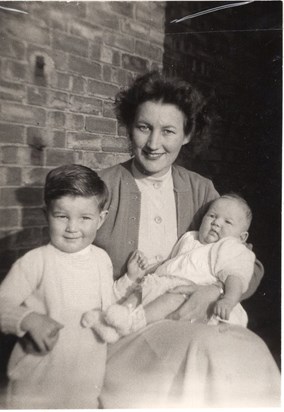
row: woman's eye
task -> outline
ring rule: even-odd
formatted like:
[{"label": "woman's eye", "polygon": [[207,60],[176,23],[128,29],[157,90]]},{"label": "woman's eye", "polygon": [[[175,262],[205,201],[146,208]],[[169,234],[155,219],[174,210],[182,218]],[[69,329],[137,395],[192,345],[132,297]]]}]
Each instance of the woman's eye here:
[{"label": "woman's eye", "polygon": [[232,222],[227,220],[226,221],[225,220],[226,224],[232,225]]},{"label": "woman's eye", "polygon": [[138,125],[137,127],[140,131],[145,132],[149,130],[149,127],[146,125]]},{"label": "woman's eye", "polygon": [[173,130],[169,129],[165,129],[164,132],[165,135],[170,135],[175,133]]},{"label": "woman's eye", "polygon": [[64,219],[68,217],[65,215],[56,215],[55,217],[60,219]]}]

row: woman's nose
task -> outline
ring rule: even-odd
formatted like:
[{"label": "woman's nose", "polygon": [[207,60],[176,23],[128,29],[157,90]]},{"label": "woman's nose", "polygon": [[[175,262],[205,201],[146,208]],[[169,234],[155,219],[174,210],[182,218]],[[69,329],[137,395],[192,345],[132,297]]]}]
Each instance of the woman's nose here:
[{"label": "woman's nose", "polygon": [[160,132],[155,130],[152,130],[148,138],[147,143],[148,148],[152,149],[150,150],[155,150],[159,148],[160,146]]}]

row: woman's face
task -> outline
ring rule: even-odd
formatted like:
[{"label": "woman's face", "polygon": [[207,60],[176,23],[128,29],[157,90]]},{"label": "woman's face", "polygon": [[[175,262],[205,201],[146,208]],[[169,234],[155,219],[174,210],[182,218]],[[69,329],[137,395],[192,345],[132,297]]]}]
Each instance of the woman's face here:
[{"label": "woman's face", "polygon": [[134,123],[130,131],[131,138],[133,146],[134,159],[136,167],[143,173],[149,175],[158,177],[164,175],[169,169],[177,157],[182,146],[190,141],[190,137],[185,135],[184,128],[185,116],[175,105],[159,102],[147,101],[138,107]]}]

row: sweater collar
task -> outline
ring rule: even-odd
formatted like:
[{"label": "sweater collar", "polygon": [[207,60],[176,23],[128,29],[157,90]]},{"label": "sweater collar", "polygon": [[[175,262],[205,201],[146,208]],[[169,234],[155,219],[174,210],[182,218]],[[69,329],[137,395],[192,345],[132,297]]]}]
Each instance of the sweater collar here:
[{"label": "sweater collar", "polygon": [[[125,183],[130,189],[134,191],[139,192],[139,191],[132,173],[132,164],[133,158],[132,158],[127,161],[123,163],[119,164],[122,170],[122,177]],[[174,186],[174,190],[177,192],[187,192],[191,189],[190,188],[187,181],[185,186],[185,180],[180,172],[181,169],[184,169],[180,166],[175,165],[177,164],[173,164],[171,169],[172,171],[173,182]]]}]

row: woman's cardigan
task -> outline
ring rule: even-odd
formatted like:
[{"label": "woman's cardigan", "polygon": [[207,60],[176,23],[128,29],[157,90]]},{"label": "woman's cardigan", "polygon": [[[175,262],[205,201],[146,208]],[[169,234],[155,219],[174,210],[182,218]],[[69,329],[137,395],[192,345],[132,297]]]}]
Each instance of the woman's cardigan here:
[{"label": "woman's cardigan", "polygon": [[[132,158],[126,162],[103,170],[99,172],[100,177],[105,181],[109,191],[109,197],[106,207],[109,213],[106,220],[97,233],[95,244],[100,247],[106,250],[110,256],[114,267],[114,278],[116,279],[123,275],[126,271],[126,263],[129,256],[138,247],[141,195],[139,190],[131,173],[131,166]],[[211,201],[220,196],[210,180],[194,172],[188,170],[180,166],[172,165],[172,173],[177,213],[177,230],[179,239],[186,232],[190,230],[198,230],[203,216]],[[249,290],[249,295],[253,293],[259,284],[263,274],[263,267],[259,261],[255,268],[255,272]]]}]

